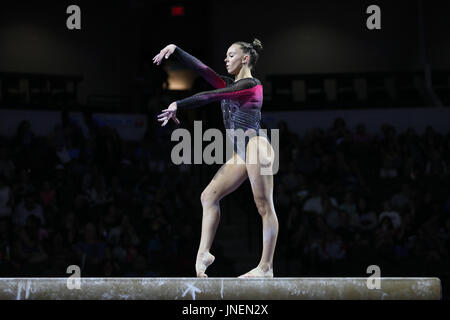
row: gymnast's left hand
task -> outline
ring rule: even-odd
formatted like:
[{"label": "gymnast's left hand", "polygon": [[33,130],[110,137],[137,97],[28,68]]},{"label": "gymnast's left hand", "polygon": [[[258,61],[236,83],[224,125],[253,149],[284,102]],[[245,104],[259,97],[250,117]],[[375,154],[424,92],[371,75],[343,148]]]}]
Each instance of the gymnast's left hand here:
[{"label": "gymnast's left hand", "polygon": [[160,126],[165,126],[170,119],[172,119],[174,120],[176,124],[180,124],[180,122],[176,116],[177,107],[177,103],[176,102],[172,102],[167,109],[162,110],[161,114],[158,115],[158,121],[163,121],[162,125]]}]

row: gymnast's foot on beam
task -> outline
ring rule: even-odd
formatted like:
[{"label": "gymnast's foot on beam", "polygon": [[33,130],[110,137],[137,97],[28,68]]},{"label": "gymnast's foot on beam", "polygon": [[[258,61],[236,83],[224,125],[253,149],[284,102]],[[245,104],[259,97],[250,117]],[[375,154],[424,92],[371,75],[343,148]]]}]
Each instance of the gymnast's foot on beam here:
[{"label": "gymnast's foot on beam", "polygon": [[197,277],[203,278],[207,278],[208,277],[205,273],[206,269],[214,262],[215,258],[213,255],[208,252],[202,252],[204,253],[199,253],[197,254],[196,265],[196,271]]},{"label": "gymnast's foot on beam", "polygon": [[272,268],[260,265],[245,274],[244,274],[238,277],[239,278],[273,278],[273,270]]}]

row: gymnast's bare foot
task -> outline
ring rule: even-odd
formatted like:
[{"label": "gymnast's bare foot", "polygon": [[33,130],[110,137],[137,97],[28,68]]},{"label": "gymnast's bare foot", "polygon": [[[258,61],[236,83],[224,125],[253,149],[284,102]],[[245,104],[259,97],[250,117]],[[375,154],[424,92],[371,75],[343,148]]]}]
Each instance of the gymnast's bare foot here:
[{"label": "gymnast's bare foot", "polygon": [[203,278],[207,278],[208,277],[205,272],[208,267],[214,262],[215,258],[213,255],[208,252],[202,252],[204,253],[199,253],[197,254],[196,265],[196,271],[197,277]]},{"label": "gymnast's bare foot", "polygon": [[273,278],[273,269],[268,267],[260,266],[259,266],[244,274],[238,277],[239,278]]}]

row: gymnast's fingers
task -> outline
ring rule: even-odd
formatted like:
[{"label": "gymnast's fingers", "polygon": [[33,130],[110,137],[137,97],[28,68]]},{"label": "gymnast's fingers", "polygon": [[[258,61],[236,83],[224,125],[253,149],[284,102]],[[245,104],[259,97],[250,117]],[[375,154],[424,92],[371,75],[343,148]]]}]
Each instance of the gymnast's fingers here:
[{"label": "gymnast's fingers", "polygon": [[156,56],[155,61],[155,62],[158,66],[161,62],[162,58],[162,53],[160,53]]},{"label": "gymnast's fingers", "polygon": [[167,115],[168,113],[169,112],[164,112],[160,114],[157,116],[159,118]]},{"label": "gymnast's fingers", "polygon": [[159,64],[160,60],[161,60],[160,57],[161,53],[157,54],[153,59],[153,62]]},{"label": "gymnast's fingers", "polygon": [[168,53],[168,49],[165,49],[161,50],[161,51],[159,55],[158,66],[161,62],[161,61],[164,57],[165,55],[167,60],[168,56],[169,55],[171,54]]},{"label": "gymnast's fingers", "polygon": [[180,124],[180,122],[178,118],[174,115],[173,114],[172,118],[175,122],[176,124]]}]

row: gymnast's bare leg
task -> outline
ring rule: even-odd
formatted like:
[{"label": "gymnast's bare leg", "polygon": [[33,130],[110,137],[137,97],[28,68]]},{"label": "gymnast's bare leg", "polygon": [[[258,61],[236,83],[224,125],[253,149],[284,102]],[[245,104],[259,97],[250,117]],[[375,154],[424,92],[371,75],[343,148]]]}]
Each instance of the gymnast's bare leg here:
[{"label": "gymnast's bare leg", "polygon": [[278,220],[275,211],[273,200],[273,165],[275,153],[272,147],[266,138],[257,136],[250,139],[247,148],[247,160],[246,167],[257,209],[262,218],[263,232],[263,247],[261,259],[257,267],[242,275],[238,278],[261,277],[273,277],[273,260],[278,232]]},{"label": "gymnast's bare leg", "polygon": [[201,194],[201,201],[203,209],[202,225],[201,238],[196,260],[196,271],[197,277],[207,277],[205,272],[209,265],[213,264],[215,257],[209,252],[220,220],[220,208],[219,201],[225,196],[238,188],[247,178],[247,171],[245,163],[241,160],[240,163],[235,152],[232,157],[220,168],[209,184]]}]

